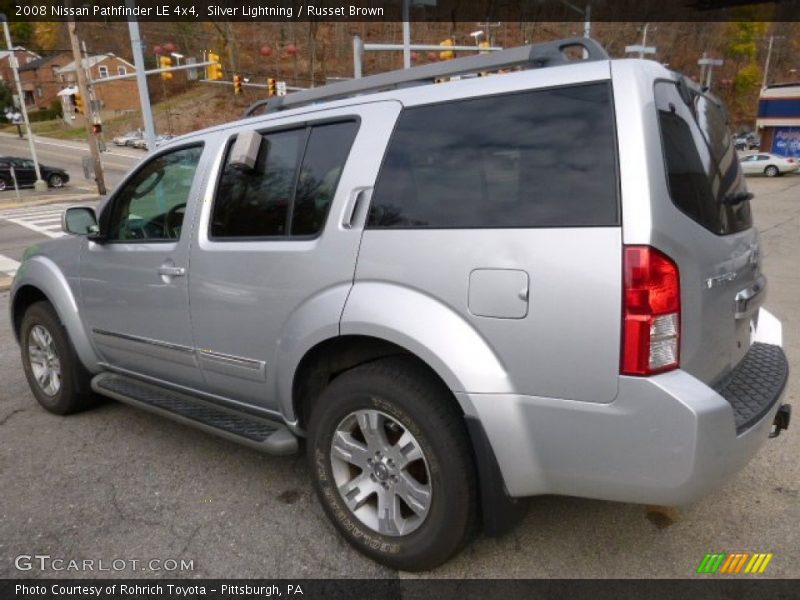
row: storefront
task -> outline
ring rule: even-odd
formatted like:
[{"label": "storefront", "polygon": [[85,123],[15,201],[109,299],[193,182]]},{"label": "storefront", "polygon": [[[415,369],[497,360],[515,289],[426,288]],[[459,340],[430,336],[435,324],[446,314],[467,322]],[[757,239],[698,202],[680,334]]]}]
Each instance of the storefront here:
[{"label": "storefront", "polygon": [[761,150],[784,156],[800,157],[800,82],[790,84],[778,84],[769,86],[762,91],[759,101],[757,124],[757,128],[761,138]]}]

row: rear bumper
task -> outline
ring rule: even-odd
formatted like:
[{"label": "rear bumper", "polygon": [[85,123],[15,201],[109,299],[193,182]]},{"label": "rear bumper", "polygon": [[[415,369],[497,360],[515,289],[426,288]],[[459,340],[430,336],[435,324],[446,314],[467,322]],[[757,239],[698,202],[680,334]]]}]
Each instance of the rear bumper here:
[{"label": "rear bumper", "polygon": [[[548,494],[560,494],[629,502],[669,505],[685,504],[697,500],[744,466],[768,437],[786,385],[787,363],[781,347],[756,344],[758,357],[747,356],[727,379],[716,386],[726,397],[681,369],[650,378],[620,377],[618,397],[611,403],[604,404],[515,395],[462,394],[462,405],[474,407],[474,416],[480,420],[495,454],[509,494],[514,497]],[[768,368],[757,366],[768,355]]]}]

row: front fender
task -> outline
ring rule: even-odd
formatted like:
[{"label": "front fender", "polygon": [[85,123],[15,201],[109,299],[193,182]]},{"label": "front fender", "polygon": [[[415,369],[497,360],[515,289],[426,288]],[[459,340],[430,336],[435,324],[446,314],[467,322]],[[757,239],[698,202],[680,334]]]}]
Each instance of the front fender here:
[{"label": "front fender", "polygon": [[[405,348],[427,363],[443,380],[453,392],[494,393],[499,389],[512,394],[513,385],[503,364],[486,339],[462,316],[445,304],[416,290],[385,282],[357,282],[350,293],[343,313],[340,327],[342,335],[365,335],[384,339]],[[475,414],[471,406],[461,406],[467,415]]]},{"label": "front fender", "polygon": [[45,295],[54,308],[66,330],[77,354],[84,367],[93,373],[99,371],[97,356],[83,326],[79,313],[77,300],[67,279],[61,270],[53,260],[43,255],[37,255],[29,258],[23,262],[18,271],[11,290],[10,299],[10,306],[14,308],[16,296],[23,288],[30,286],[37,289]]}]

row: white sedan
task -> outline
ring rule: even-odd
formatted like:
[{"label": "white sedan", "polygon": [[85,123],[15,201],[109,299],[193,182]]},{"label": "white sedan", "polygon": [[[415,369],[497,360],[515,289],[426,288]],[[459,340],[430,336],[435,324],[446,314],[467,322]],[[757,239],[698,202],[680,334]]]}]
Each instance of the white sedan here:
[{"label": "white sedan", "polygon": [[797,158],[787,157],[766,153],[757,153],[740,157],[740,161],[744,175],[762,174],[771,177],[797,171],[800,167],[800,162]]}]

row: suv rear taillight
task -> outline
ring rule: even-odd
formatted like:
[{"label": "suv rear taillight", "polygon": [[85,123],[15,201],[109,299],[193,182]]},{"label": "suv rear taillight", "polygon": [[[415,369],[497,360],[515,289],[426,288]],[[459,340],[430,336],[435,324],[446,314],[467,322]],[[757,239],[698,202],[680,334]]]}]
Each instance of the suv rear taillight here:
[{"label": "suv rear taillight", "polygon": [[679,367],[680,331],[680,283],[678,266],[668,257],[650,246],[625,246],[623,260],[623,328],[620,372],[625,375],[647,376]]}]

